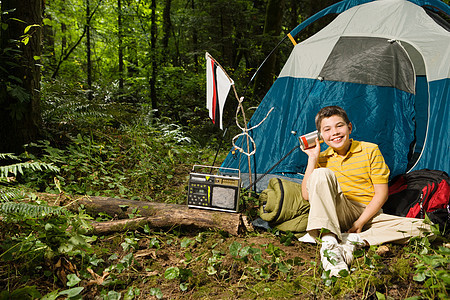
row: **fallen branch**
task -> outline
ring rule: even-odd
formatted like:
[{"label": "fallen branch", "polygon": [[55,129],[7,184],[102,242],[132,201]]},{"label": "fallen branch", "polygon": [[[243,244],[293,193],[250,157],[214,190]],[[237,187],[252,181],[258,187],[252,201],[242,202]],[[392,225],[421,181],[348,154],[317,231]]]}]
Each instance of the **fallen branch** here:
[{"label": "fallen branch", "polygon": [[227,232],[233,235],[237,235],[241,232],[251,229],[246,217],[238,213],[234,213],[197,209],[191,209],[184,205],[139,201],[123,199],[103,197],[83,197],[71,203],[68,208],[76,212],[81,205],[89,215],[96,216],[100,213],[106,214],[114,218],[115,220],[104,222],[93,222],[93,234],[102,234],[137,229],[147,225],[154,228],[158,228],[178,226],[191,226],[206,229],[219,229]]}]

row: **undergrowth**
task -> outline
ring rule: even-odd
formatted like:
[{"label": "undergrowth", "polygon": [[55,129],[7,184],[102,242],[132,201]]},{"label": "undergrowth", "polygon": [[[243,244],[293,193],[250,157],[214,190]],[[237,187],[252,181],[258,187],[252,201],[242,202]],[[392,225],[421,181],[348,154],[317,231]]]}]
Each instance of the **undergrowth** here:
[{"label": "undergrowth", "polygon": [[[389,245],[389,251],[381,253],[379,245],[357,251],[350,272],[341,278],[330,278],[323,274],[320,264],[319,245],[299,243],[293,233],[274,231],[255,231],[236,237],[220,231],[200,231],[190,228],[153,229],[145,226],[136,230],[106,235],[96,235],[91,232],[91,222],[110,220],[108,215],[100,215],[95,221],[81,208],[76,212],[56,201],[49,203],[41,192],[63,195],[71,200],[71,195],[94,195],[163,202],[182,203],[186,201],[187,175],[194,164],[210,164],[215,152],[214,147],[202,147],[178,125],[153,119],[151,111],[144,107],[140,108],[140,117],[133,121],[125,122],[126,117],[117,115],[108,109],[114,104],[100,105],[85,103],[79,107],[64,103],[64,98],[58,98],[47,117],[46,125],[55,127],[59,135],[26,146],[23,155],[0,154],[3,164],[0,170],[0,299],[182,299],[189,298],[216,299],[233,298],[256,299],[447,299],[450,286],[450,245],[448,239],[440,236],[432,242],[428,237],[414,239],[406,246]],[[253,219],[257,216],[256,209],[259,205],[257,195],[243,194],[240,200],[241,211]],[[222,160],[225,151],[221,151],[218,161]]]},{"label": "undergrowth", "polygon": [[[89,299],[97,297],[105,299],[162,299],[203,298],[207,299],[238,298],[252,299],[267,298],[288,299],[292,298],[343,299],[354,297],[362,299],[444,299],[448,297],[449,287],[450,246],[443,236],[432,243],[427,237],[414,239],[405,247],[392,245],[387,254],[380,254],[377,245],[354,252],[355,259],[350,272],[341,278],[327,277],[321,270],[319,256],[319,246],[299,243],[293,234],[276,231],[248,233],[238,238],[219,231],[200,231],[175,227],[168,231],[151,229],[146,225],[139,230],[109,235],[93,235],[90,231],[91,217],[81,209],[75,212],[60,206],[50,205],[30,191],[29,187],[15,183],[14,189],[22,189],[23,195],[17,198],[13,193],[9,199],[0,202],[0,212],[2,227],[0,231],[0,286],[2,290],[0,299],[56,299],[63,297],[70,299]],[[42,167],[32,172],[36,178],[37,173],[52,171],[61,176],[56,168]],[[11,180],[13,167],[4,167],[11,171],[2,173],[2,181]],[[254,204],[255,199],[244,195],[242,201]],[[108,216],[101,216],[102,220],[108,220]],[[21,175],[28,174],[22,170]]]}]

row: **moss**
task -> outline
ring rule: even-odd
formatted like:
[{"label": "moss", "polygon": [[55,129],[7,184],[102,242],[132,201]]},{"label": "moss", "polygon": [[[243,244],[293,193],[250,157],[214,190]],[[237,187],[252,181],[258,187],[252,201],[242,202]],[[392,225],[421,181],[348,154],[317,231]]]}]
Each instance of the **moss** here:
[{"label": "moss", "polygon": [[241,298],[248,299],[299,299],[303,295],[308,294],[303,291],[298,289],[298,285],[291,281],[287,282],[278,280],[276,281],[261,281],[253,285],[247,284],[247,289],[242,293]]},{"label": "moss", "polygon": [[192,294],[192,299],[233,299],[235,294],[234,289],[226,289],[222,286],[216,282],[209,282],[209,284],[201,285],[203,286],[198,286]]},{"label": "moss", "polygon": [[398,280],[407,280],[411,277],[409,276],[414,273],[413,267],[411,265],[411,259],[401,258],[398,259],[394,261],[391,261],[389,268],[389,269],[392,274],[392,276]]}]

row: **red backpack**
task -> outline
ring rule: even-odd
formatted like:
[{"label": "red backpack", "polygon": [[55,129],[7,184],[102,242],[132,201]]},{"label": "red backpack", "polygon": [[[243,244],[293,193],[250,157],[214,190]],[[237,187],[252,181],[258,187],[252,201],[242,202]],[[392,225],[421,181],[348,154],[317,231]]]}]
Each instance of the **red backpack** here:
[{"label": "red backpack", "polygon": [[384,213],[413,218],[424,218],[426,214],[432,222],[439,225],[441,232],[450,232],[450,180],[448,175],[445,171],[422,169],[399,175],[392,180],[389,187],[389,197],[383,208]]}]

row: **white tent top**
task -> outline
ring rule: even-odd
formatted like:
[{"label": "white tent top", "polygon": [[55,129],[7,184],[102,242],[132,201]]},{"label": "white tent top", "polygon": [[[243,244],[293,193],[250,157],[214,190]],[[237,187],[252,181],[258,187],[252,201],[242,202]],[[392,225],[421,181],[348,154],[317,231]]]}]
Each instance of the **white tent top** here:
[{"label": "white tent top", "polygon": [[[351,8],[337,16],[336,19],[318,33],[295,46],[292,54],[289,58],[281,72],[279,77],[317,78],[334,46],[340,37],[373,37],[386,38],[386,40],[396,40],[406,49],[414,65],[416,74],[424,74],[424,63],[428,81],[433,81],[448,78],[450,74],[450,34],[447,30],[440,26],[420,7],[410,2],[403,0],[378,0]],[[422,55],[418,56],[414,48]]]}]

